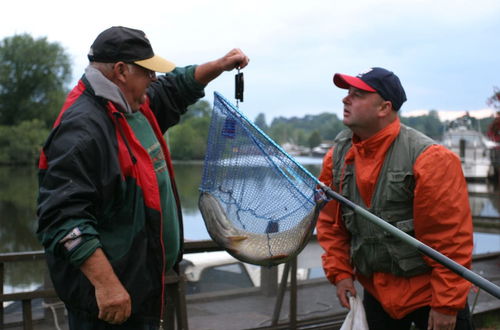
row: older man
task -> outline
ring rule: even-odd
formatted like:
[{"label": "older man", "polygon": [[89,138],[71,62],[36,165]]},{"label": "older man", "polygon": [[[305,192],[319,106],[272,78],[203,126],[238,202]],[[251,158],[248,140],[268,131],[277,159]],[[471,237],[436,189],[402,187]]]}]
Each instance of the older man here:
[{"label": "older man", "polygon": [[[179,199],[176,189],[169,153],[163,135],[168,128],[176,124],[188,106],[204,96],[204,86],[222,73],[248,64],[248,57],[238,49],[234,49],[221,58],[201,65],[176,68],[174,64],[154,54],[150,42],[142,31],[124,27],[111,27],[97,36],[88,55],[90,63],[81,79],[68,97],[40,156],[40,186],[38,206],[39,227],[37,233],[46,250],[50,272],[56,290],[68,308],[70,329],[114,329],[118,323],[120,329],[157,329],[161,327],[165,300],[164,273],[173,267],[181,257],[182,243],[182,226]],[[167,73],[157,77],[156,72]]]}]

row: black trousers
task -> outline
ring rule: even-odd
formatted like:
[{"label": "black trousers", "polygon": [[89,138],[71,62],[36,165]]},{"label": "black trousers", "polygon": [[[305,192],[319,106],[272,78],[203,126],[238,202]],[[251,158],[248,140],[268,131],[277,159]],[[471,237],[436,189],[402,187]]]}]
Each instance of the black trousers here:
[{"label": "black trousers", "polygon": [[[426,330],[427,329],[430,307],[426,306],[418,309],[410,313],[401,319],[394,319],[384,310],[379,302],[368,292],[364,290],[363,304],[365,309],[368,325],[370,330],[409,330],[413,322],[418,329]],[[458,312],[455,330],[473,330],[474,328],[468,305],[467,303],[464,308]]]},{"label": "black trousers", "polygon": [[97,319],[94,320],[90,320],[79,317],[77,314],[68,309],[68,322],[70,330],[158,330],[158,326],[132,322],[129,320],[124,323],[120,325],[113,325]]}]

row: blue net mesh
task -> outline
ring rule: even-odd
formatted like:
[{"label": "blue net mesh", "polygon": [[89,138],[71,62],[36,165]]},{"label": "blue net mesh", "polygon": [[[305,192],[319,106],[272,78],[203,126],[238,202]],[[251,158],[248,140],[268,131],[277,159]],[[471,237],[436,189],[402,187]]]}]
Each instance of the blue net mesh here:
[{"label": "blue net mesh", "polygon": [[315,200],[316,179],[297,163],[231,104],[219,94],[215,92],[213,113],[209,133],[207,151],[204,166],[199,206],[210,236],[236,258],[249,263],[269,266],[285,262],[300,252],[307,242],[314,228],[318,210]]}]

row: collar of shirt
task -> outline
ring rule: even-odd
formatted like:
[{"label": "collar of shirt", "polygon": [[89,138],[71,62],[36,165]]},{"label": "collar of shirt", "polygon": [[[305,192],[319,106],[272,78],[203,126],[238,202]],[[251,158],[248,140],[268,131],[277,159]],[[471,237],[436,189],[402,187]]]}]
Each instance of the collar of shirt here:
[{"label": "collar of shirt", "polygon": [[385,158],[386,153],[398,135],[400,130],[400,122],[398,117],[396,120],[373,136],[365,140],[359,140],[358,136],[353,136],[352,145],[346,156],[346,163],[351,164],[354,162],[356,177],[356,182],[360,193],[366,206],[370,207],[373,192]]},{"label": "collar of shirt", "polygon": [[125,113],[131,113],[133,112],[125,97],[121,91],[118,86],[108,79],[97,69],[89,65],[85,70],[85,75],[91,86],[96,96],[102,97],[113,102],[115,104]]}]

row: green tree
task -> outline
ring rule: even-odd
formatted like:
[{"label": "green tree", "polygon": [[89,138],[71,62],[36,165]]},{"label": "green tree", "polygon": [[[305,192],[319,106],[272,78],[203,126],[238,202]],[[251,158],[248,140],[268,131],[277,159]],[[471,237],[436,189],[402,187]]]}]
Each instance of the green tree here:
[{"label": "green tree", "polygon": [[308,136],[314,131],[319,131],[322,140],[333,140],[338,133],[345,127],[335,114],[329,113],[323,113],[318,115],[307,115],[301,118],[297,117],[288,118],[278,117],[273,120],[269,129],[270,134],[273,138],[284,139],[283,142],[293,142],[300,145],[308,146],[308,140],[299,139],[300,136],[297,130],[302,130]]},{"label": "green tree", "polygon": [[204,100],[201,100],[188,108],[188,112],[182,116],[179,124],[168,130],[167,135],[167,140],[172,154],[172,158],[176,160],[184,160],[203,159],[205,155],[208,134],[208,130],[210,122],[210,106],[208,102]]},{"label": "green tree", "polygon": [[317,130],[312,132],[308,140],[308,145],[311,150],[317,146],[322,142],[322,139],[319,130],[318,132]]},{"label": "green tree", "polygon": [[262,131],[267,132],[268,128],[268,126],[266,122],[265,114],[263,113],[259,113],[256,118],[255,121],[255,125],[259,127]]},{"label": "green tree", "polygon": [[180,122],[181,124],[186,121],[188,121],[193,118],[209,118],[210,116],[211,111],[211,107],[209,102],[205,100],[199,100],[195,104],[188,106],[188,110],[185,114],[181,116],[181,120]]},{"label": "green tree", "polygon": [[269,134],[272,139],[279,144],[283,144],[290,141],[292,130],[289,124],[288,124],[284,122],[280,122],[274,123],[274,120],[269,130]]},{"label": "green tree", "polygon": [[0,126],[0,164],[35,164],[38,158],[43,142],[46,138],[49,132],[49,130],[41,120],[34,119],[29,121],[22,121],[19,125],[11,126]]},{"label": "green tree", "polygon": [[51,125],[64,101],[66,93],[65,86],[71,78],[70,58],[60,44],[48,42],[46,38],[35,39],[27,34],[23,34],[5,38],[0,43],[0,125],[16,125],[25,120],[39,119],[43,121],[47,127]]},{"label": "green tree", "polygon": [[298,145],[303,146],[307,146],[308,142],[307,136],[305,131],[302,129],[298,129],[296,133],[296,139],[295,143]]},{"label": "green tree", "polygon": [[440,120],[437,111],[431,110],[429,114],[420,116],[412,117],[401,117],[401,122],[406,125],[411,127],[421,132],[434,139],[439,140],[442,138],[443,131],[444,125]]}]

